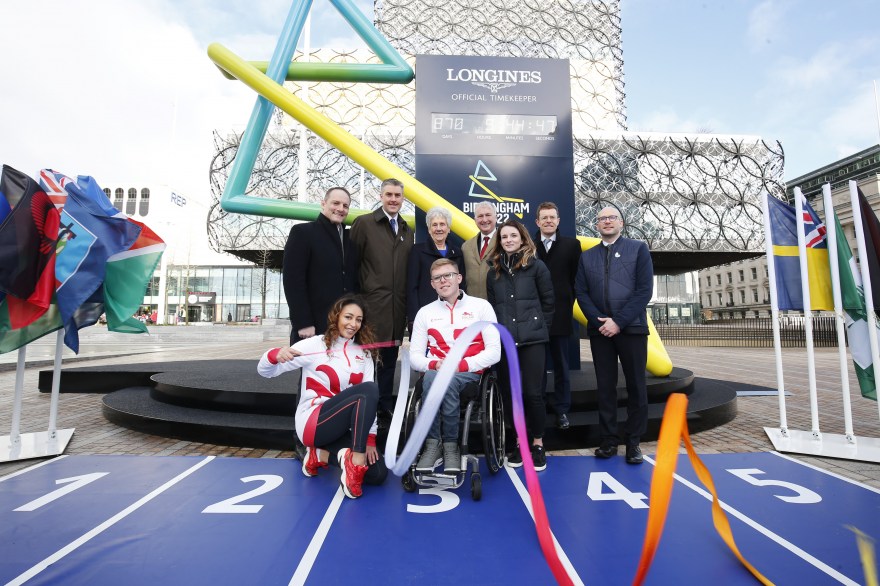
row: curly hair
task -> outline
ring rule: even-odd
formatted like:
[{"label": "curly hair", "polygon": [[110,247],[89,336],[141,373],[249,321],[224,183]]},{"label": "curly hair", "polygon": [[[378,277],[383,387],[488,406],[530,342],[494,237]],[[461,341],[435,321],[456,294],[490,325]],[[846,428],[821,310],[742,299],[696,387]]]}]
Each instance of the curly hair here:
[{"label": "curly hair", "polygon": [[509,219],[497,227],[498,229],[494,246],[490,254],[490,259],[493,265],[495,272],[495,278],[498,279],[503,269],[503,256],[505,252],[502,246],[501,232],[504,228],[509,227],[515,228],[519,233],[522,243],[521,248],[517,252],[521,253],[521,257],[512,270],[519,270],[526,266],[530,263],[532,258],[536,258],[536,247],[531,237],[523,225],[516,220]]},{"label": "curly hair", "polygon": [[[334,341],[338,338],[340,334],[338,325],[339,317],[345,307],[352,304],[358,306],[361,310],[363,314],[363,319],[360,328],[353,339],[355,343],[362,346],[369,345],[376,343],[376,339],[368,320],[368,315],[365,302],[359,295],[344,295],[335,302],[328,313],[328,326],[324,336],[324,343],[329,351]],[[365,350],[372,357],[378,357],[379,353]]]}]

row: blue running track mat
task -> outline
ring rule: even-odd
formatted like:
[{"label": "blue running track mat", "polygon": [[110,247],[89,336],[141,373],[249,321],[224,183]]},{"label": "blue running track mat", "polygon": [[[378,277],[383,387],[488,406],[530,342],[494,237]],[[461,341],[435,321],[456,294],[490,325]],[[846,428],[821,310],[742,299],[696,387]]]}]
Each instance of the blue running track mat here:
[{"label": "blue running track mat", "polygon": [[[525,584],[553,584],[553,578],[538,545],[521,468],[492,475],[482,466],[483,499],[471,501],[469,479],[458,490],[424,489],[408,494],[394,475],[381,487],[365,486],[361,500],[345,499],[339,487],[339,469],[326,467],[316,478],[303,477],[298,460],[248,458],[99,456],[62,457],[0,479],[0,584],[176,585],[211,584]],[[864,577],[851,525],[880,538],[880,492],[773,453],[703,455],[727,511],[741,553],[775,584],[862,584]],[[539,474],[552,530],[576,584],[631,584],[640,554],[648,512],[652,465],[627,466],[622,458],[549,457],[547,470]],[[669,516],[646,584],[752,585],[756,582],[713,530],[710,502],[684,455],[680,456]]]}]

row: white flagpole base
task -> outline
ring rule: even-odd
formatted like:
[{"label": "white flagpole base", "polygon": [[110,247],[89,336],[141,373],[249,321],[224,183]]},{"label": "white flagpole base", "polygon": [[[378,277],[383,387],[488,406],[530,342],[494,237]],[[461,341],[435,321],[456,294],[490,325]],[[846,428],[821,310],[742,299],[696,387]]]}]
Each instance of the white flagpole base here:
[{"label": "white flagpole base", "polygon": [[876,438],[853,436],[850,441],[845,435],[824,433],[817,439],[813,432],[787,429],[787,437],[783,435],[780,428],[765,427],[764,429],[777,451],[833,458],[880,463],[880,438]]},{"label": "white flagpole base", "polygon": [[10,436],[0,436],[0,462],[7,462],[58,455],[64,452],[74,433],[74,428],[56,430],[55,437],[50,437],[49,432],[45,431],[30,433],[23,433],[19,435],[19,441],[15,444]]}]

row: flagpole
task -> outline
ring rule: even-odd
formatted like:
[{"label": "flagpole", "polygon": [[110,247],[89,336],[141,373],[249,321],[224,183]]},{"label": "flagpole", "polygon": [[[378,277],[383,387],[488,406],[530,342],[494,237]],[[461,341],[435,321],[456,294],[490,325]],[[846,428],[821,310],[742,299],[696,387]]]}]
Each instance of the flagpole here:
[{"label": "flagpole", "polygon": [[57,331],[51,391],[49,422],[47,431],[49,440],[51,441],[56,439],[57,423],[57,416],[60,388],[61,367],[64,335],[64,329],[62,328]]},{"label": "flagpole", "polygon": [[841,385],[845,424],[846,439],[848,443],[855,443],[852,418],[845,331],[843,307],[840,280],[840,271],[837,242],[837,222],[832,200],[830,184],[826,183],[823,187],[823,203],[831,272],[831,278],[840,367]]},{"label": "flagpole", "polygon": [[858,194],[857,181],[849,180],[849,186],[852,210],[857,242],[860,270],[865,298],[867,316],[868,320],[869,338],[871,353],[871,365],[875,386],[874,391],[878,406],[880,411],[880,394],[877,390],[877,366],[880,362],[880,353],[878,347],[876,317],[874,311],[873,294],[868,265],[868,259],[864,234],[861,206]]},{"label": "flagpole", "polygon": [[772,236],[768,203],[769,193],[765,192],[762,201],[765,239],[771,306],[771,317],[774,346],[779,409],[780,413],[780,433],[783,438],[788,438],[787,420],[784,387],[784,378],[782,364],[781,344],[779,324],[778,295],[777,297],[775,263],[773,253]]},{"label": "flagpole", "polygon": [[814,439],[821,441],[821,434],[819,428],[817,390],[816,382],[811,303],[809,281],[809,271],[806,250],[806,244],[802,200],[804,199],[800,187],[795,187],[794,191],[795,197],[795,210],[802,291],[805,333],[807,357],[809,393],[811,416],[811,431]]},{"label": "flagpole", "polygon": [[27,344],[19,347],[16,371],[16,377],[14,390],[13,409],[10,436],[10,449],[16,451],[20,446],[20,421],[21,417],[24,373],[25,369],[26,350]]}]

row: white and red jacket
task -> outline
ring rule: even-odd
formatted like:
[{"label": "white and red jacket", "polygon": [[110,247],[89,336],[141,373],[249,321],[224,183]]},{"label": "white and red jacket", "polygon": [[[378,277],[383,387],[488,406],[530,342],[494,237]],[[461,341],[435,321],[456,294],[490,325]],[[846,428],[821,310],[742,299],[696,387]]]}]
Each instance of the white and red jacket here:
[{"label": "white and red jacket", "polygon": [[[302,379],[300,387],[300,397],[295,416],[295,425],[298,436],[306,446],[312,446],[318,415],[318,407],[328,399],[353,385],[374,380],[374,363],[372,357],[358,345],[339,336],[328,351],[325,345],[323,335],[318,335],[296,342],[292,348],[304,354],[282,364],[277,362],[277,355],[280,348],[272,348],[262,356],[257,368],[259,374],[264,377],[271,378],[302,367]],[[368,437],[368,445],[375,446],[377,426],[374,418]]]},{"label": "white and red jacket", "polygon": [[[410,339],[410,359],[412,368],[421,372],[435,369],[438,362],[446,357],[454,342],[465,328],[478,321],[497,322],[495,313],[491,305],[484,299],[470,296],[462,292],[452,305],[439,298],[419,310],[415,318]],[[458,372],[471,372],[480,373],[500,360],[501,345],[498,330],[494,326],[487,328],[472,341],[458,367]]]}]

